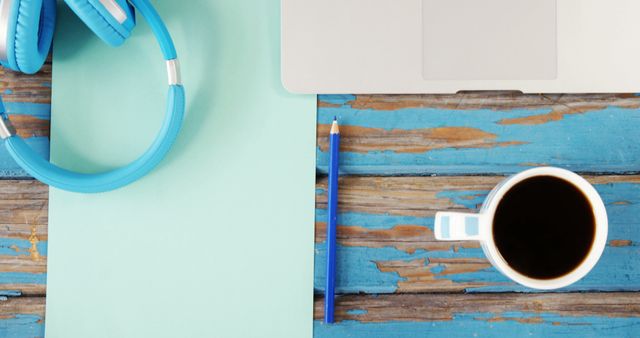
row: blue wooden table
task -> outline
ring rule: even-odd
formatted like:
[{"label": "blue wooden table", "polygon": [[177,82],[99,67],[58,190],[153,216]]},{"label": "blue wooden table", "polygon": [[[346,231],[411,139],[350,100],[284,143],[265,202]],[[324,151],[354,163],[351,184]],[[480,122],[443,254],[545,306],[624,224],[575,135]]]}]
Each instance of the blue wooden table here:
[{"label": "blue wooden table", "polygon": [[[456,95],[377,95],[373,96],[331,95],[319,97],[318,122],[315,290],[316,294],[315,337],[554,337],[558,336],[593,337],[640,337],[640,175],[640,97],[633,95],[523,95],[515,93],[463,93]],[[552,165],[583,173],[604,198],[610,221],[609,241],[601,261],[588,276],[574,285],[554,293],[536,293],[515,284],[499,273],[488,263],[477,243],[434,241],[433,218],[436,211],[476,211],[491,188],[505,176],[528,168],[543,165]],[[335,115],[340,120],[342,138],[341,169],[345,176],[341,178],[339,226],[337,325],[322,324],[322,296],[325,254],[327,139],[329,125]]]},{"label": "blue wooden table", "polygon": [[[314,336],[319,337],[509,337],[513,336],[640,337],[640,134],[640,97],[633,95],[525,95],[506,93],[468,93],[456,95],[364,96],[340,95],[320,96],[318,114],[316,241],[315,288],[316,294]],[[433,236],[433,215],[440,210],[477,210],[489,190],[505,175],[538,165],[554,165],[584,173],[602,195],[610,217],[609,243],[600,262],[591,274],[575,285],[555,293],[533,293],[509,281],[490,266],[476,243],[437,243]],[[46,275],[48,188],[26,177],[0,146],[0,245],[0,337],[43,337]],[[340,118],[342,137],[341,177],[336,324],[326,325],[321,323],[324,279],[327,145],[328,129],[333,116]],[[51,64],[34,78],[0,71],[0,89],[19,131],[46,157],[48,153],[48,138]]]}]

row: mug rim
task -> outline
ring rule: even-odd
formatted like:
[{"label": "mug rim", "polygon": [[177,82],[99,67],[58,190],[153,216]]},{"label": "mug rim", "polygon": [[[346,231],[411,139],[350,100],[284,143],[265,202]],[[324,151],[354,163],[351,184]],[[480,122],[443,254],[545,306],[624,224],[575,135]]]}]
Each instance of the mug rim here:
[{"label": "mug rim", "polygon": [[[561,288],[573,284],[589,273],[599,260],[606,246],[608,231],[608,220],[605,206],[600,196],[593,186],[585,179],[577,174],[568,170],[554,167],[539,167],[526,170],[503,180],[489,195],[480,212],[486,219],[489,224],[486,228],[488,232],[483,240],[483,247],[486,251],[487,256],[503,274],[522,285],[532,288],[546,290]],[[527,179],[540,176],[549,176],[559,178],[572,184],[584,194],[591,206],[594,214],[595,226],[594,239],[591,248],[585,258],[575,269],[561,276],[550,279],[537,279],[529,277],[512,268],[503,257],[496,245],[493,236],[494,216],[498,206],[507,192],[519,183]]]}]

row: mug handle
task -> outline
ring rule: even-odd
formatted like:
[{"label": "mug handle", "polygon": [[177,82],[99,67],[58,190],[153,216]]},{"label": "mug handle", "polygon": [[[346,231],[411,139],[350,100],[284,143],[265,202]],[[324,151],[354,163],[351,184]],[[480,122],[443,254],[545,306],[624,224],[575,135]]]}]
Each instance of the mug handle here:
[{"label": "mug handle", "polygon": [[486,228],[485,219],[482,214],[459,213],[453,212],[437,212],[435,219],[435,239],[444,241],[483,240]]}]

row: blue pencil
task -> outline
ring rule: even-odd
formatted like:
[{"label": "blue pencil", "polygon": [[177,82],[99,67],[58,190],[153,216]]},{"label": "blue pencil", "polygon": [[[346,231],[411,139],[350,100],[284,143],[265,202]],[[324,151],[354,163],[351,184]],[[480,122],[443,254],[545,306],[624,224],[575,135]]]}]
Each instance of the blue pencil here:
[{"label": "blue pencil", "polygon": [[335,117],[330,132],[330,151],[328,185],[328,209],[327,232],[327,265],[325,295],[325,323],[334,323],[334,306],[335,284],[336,258],[336,236],[338,197],[339,159],[340,135],[337,119]]}]

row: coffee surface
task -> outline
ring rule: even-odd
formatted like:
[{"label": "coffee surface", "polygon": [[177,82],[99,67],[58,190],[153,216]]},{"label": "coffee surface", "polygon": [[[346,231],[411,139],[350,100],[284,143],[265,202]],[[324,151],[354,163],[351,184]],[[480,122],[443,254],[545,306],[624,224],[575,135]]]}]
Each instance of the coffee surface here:
[{"label": "coffee surface", "polygon": [[553,279],[568,274],[582,263],[591,249],[595,235],[595,217],[591,204],[583,193],[571,183],[562,179],[550,176],[540,176],[527,179],[519,183],[507,192],[498,205],[494,218],[493,235],[495,243],[501,255],[513,269],[528,277],[538,279]]}]

